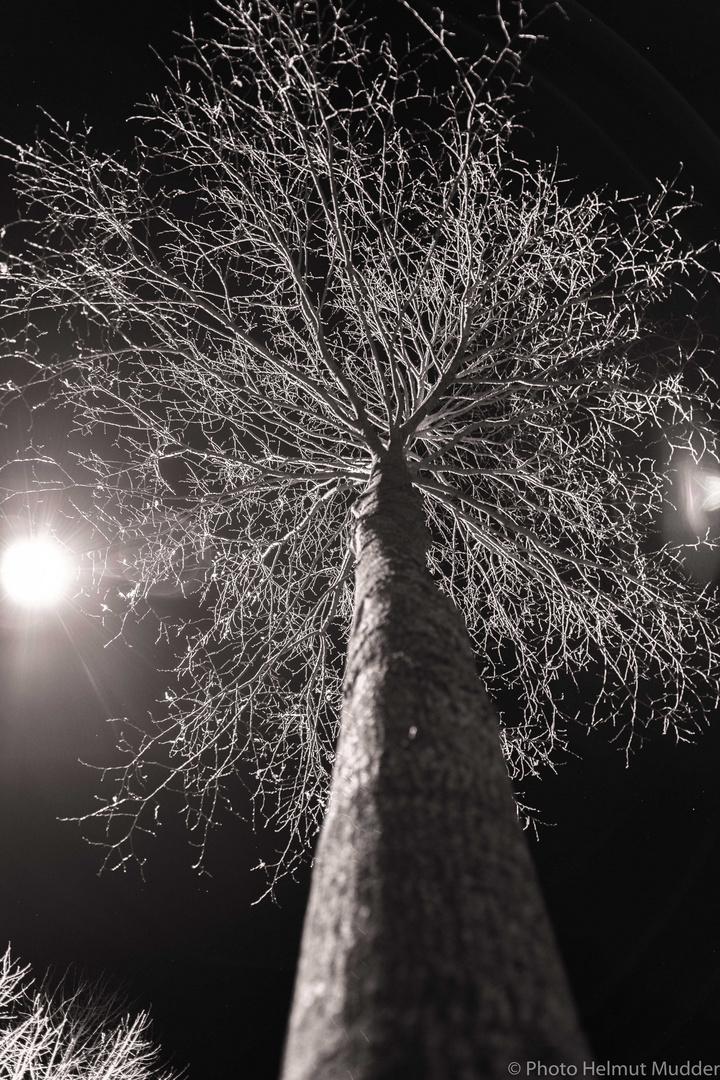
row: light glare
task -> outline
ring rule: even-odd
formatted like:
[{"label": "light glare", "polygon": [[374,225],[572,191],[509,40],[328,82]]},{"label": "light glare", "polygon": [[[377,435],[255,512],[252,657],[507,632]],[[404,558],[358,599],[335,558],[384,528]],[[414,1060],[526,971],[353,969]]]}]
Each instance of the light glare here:
[{"label": "light glare", "polygon": [[695,533],[699,536],[706,532],[709,522],[708,514],[720,509],[720,474],[701,469],[695,465],[687,463],[682,472],[682,482],[684,495],[683,502],[684,515],[685,519]]},{"label": "light glare", "polygon": [[720,477],[716,474],[703,471],[699,471],[696,477],[696,484],[699,491],[699,495],[698,499],[701,511],[710,512],[720,508]]},{"label": "light glare", "polygon": [[47,540],[31,539],[14,544],[7,549],[2,561],[1,577],[4,590],[13,601],[27,607],[48,607],[58,602],[65,593],[70,581],[70,568],[67,555],[59,546]]}]

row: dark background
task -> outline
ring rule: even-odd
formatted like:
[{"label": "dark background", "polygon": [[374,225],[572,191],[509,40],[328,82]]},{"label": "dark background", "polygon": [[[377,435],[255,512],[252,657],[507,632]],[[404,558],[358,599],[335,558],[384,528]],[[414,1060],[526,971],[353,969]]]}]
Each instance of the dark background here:
[{"label": "dark background", "polygon": [[[102,852],[83,843],[76,826],[56,820],[91,808],[98,774],[77,764],[79,757],[99,764],[113,756],[113,732],[105,717],[127,714],[141,719],[163,690],[162,655],[147,641],[108,644],[102,630],[73,611],[30,619],[5,604],[0,609],[0,951],[8,939],[17,955],[40,971],[72,965],[125,982],[135,1008],[152,1006],[156,1036],[177,1065],[189,1064],[192,1080],[221,1076],[267,1080],[276,1077],[308,882],[281,886],[278,901],[252,906],[264,883],[250,868],[273,850],[272,837],[256,836],[244,822],[227,822],[213,839],[209,862],[213,877],[197,877],[181,826],[169,819],[153,849],[143,884],[134,868],[97,877]],[[720,729],[716,712],[707,713],[707,730],[695,745],[677,745],[657,735],[629,762],[608,740],[609,730],[575,738],[578,757],[524,792],[551,825],[531,842],[552,917],[591,1042],[601,1062],[720,1062],[720,931],[717,914]],[[656,175],[670,180],[683,162],[682,185],[693,186],[704,207],[685,226],[695,241],[720,237],[720,7],[712,0],[566,0],[567,21],[551,15],[543,25],[550,40],[536,47],[527,64],[536,88],[526,101],[530,151],[549,160],[556,150],[579,191],[603,185],[623,193],[650,191]],[[171,34],[205,11],[207,0],[127,0],[120,6],[91,0],[23,0],[5,8],[0,25],[0,135],[29,141],[44,109],[75,126],[86,116],[106,149],[128,145],[126,118],[135,102],[163,86],[163,74],[148,45],[167,58],[176,50]],[[451,0],[447,11],[457,23],[467,53],[478,47],[472,0]],[[3,219],[12,215],[12,199],[4,174],[0,179]],[[0,543],[12,532],[12,520],[4,520]]]}]

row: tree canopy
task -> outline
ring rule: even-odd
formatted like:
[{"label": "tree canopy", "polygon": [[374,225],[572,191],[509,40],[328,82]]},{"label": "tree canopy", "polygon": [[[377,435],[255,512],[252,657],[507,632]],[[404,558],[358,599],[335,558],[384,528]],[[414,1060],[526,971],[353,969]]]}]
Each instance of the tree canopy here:
[{"label": "tree canopy", "polygon": [[[38,485],[58,489],[93,534],[86,587],[100,589],[108,616],[143,617],[169,586],[191,597],[190,615],[163,617],[160,629],[176,647],[177,668],[151,728],[125,727],[126,765],[108,772],[116,787],[89,816],[106,824],[114,858],[128,855],[136,828],[152,829],[164,792],[177,789],[200,846],[239,767],[256,782],[255,805],[287,838],[286,866],[296,841],[314,835],[326,801],[351,607],[353,499],[366,487],[375,458],[390,447],[402,450],[432,530],[430,568],[460,609],[476,649],[478,672],[492,696],[503,692],[502,742],[510,773],[518,781],[563,757],[568,723],[612,722],[627,743],[648,726],[685,738],[718,688],[714,600],[683,574],[679,553],[656,539],[672,461],[712,459],[710,380],[702,368],[703,339],[692,310],[704,278],[703,253],[689,247],[677,225],[688,200],[661,183],[650,197],[622,201],[599,193],[576,197],[553,168],[525,161],[515,153],[513,92],[522,50],[535,32],[521,12],[497,23],[505,43],[465,59],[451,33],[403,5],[412,39],[388,38],[356,9],[330,3],[235,0],[215,5],[216,31],[205,41],[191,33],[168,77],[168,92],[139,111],[134,155],[128,160],[93,150],[92,132],[72,133],[56,122],[30,147],[11,147],[23,219],[7,229],[2,263],[4,351],[20,375],[5,385],[5,401],[46,399],[69,409],[77,436],[72,461],[37,461]],[[582,677],[578,695],[564,692]]]}]

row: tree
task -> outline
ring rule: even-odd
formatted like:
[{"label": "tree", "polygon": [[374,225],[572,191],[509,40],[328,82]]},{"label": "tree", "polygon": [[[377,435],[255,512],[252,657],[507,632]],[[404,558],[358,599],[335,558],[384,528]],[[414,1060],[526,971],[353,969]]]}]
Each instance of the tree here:
[{"label": "tree", "polygon": [[[691,295],[703,278],[702,260],[675,228],[684,200],[664,186],[648,201],[620,202],[566,194],[552,169],[529,165],[513,153],[511,92],[530,23],[497,20],[503,41],[472,62],[461,58],[444,26],[413,15],[414,45],[404,50],[340,5],[244,0],[219,6],[212,40],[189,38],[165,99],[149,103],[130,164],[101,153],[57,124],[31,148],[15,149],[18,191],[27,209],[4,256],[6,351],[26,374],[7,386],[7,400],[39,394],[70,408],[81,440],[71,464],[36,459],[38,483],[61,491],[94,535],[89,559],[110,617],[123,600],[122,618],[149,616],[155,592],[171,583],[189,596],[188,618],[161,622],[177,647],[176,681],[152,730],[126,731],[116,789],[88,819],[103,823],[112,858],[129,857],[137,831],[152,830],[161,800],[175,789],[200,849],[235,774],[254,774],[256,810],[285,837],[284,870],[323,817],[283,1077],[460,1078],[506,1074],[510,1060],[570,1061],[587,1057],[507,782],[537,772],[563,754],[568,723],[612,720],[630,743],[649,725],[685,738],[707,693],[717,694],[717,650],[712,601],[683,576],[677,553],[652,541],[669,457],[711,459],[714,444],[697,419],[709,409]],[[681,296],[689,332],[673,335],[661,320]],[[514,710],[499,723],[485,693],[512,695]],[[563,701],[568,678],[579,681],[580,704]]]},{"label": "tree", "polygon": [[47,983],[35,984],[28,966],[22,967],[12,958],[9,946],[0,962],[0,1076],[5,1080],[171,1080],[179,1076],[177,1072],[158,1069],[159,1050],[150,1042],[148,1013],[140,1013],[135,1017],[124,1015],[119,998],[102,987],[80,982],[73,987],[68,982],[52,991]]}]

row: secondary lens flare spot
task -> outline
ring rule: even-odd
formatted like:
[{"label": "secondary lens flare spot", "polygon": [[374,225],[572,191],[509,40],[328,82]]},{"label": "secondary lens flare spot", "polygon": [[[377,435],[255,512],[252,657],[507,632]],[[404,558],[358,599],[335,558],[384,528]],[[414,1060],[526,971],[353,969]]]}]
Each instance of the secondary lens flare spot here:
[{"label": "secondary lens flare spot", "polygon": [[5,552],[0,569],[0,578],[5,593],[16,603],[33,608],[48,607],[57,603],[67,592],[71,578],[71,568],[67,554],[60,546],[48,540],[38,539],[29,539],[12,544]]}]

